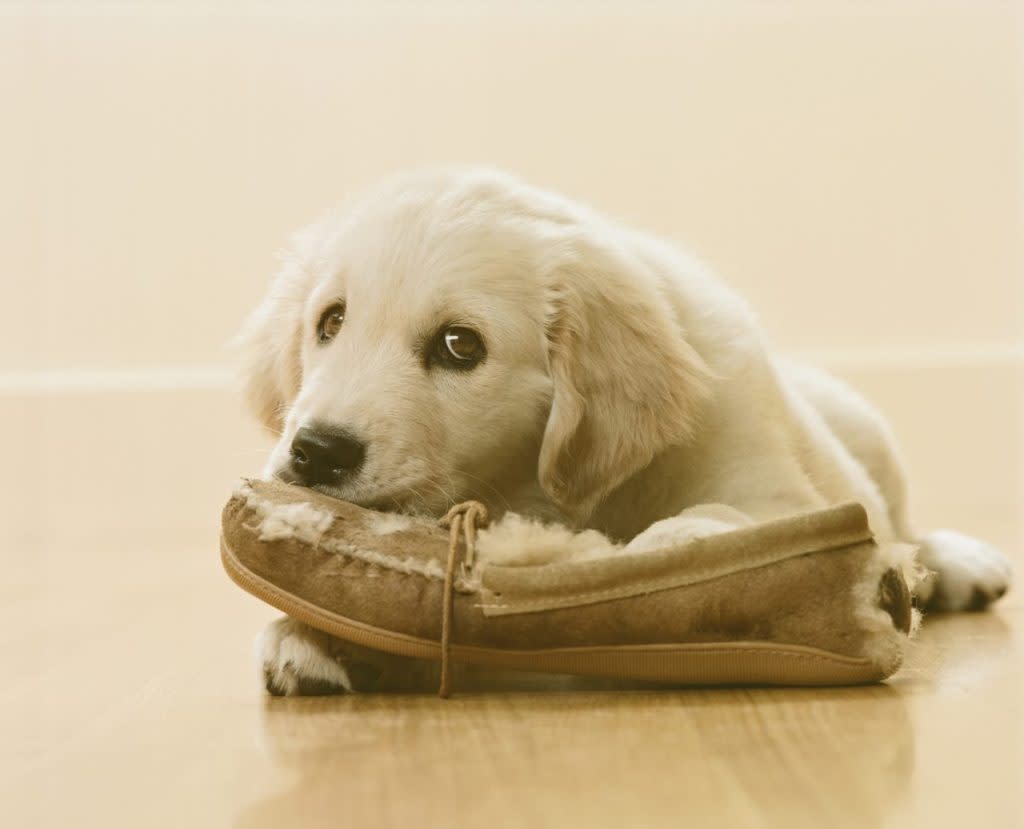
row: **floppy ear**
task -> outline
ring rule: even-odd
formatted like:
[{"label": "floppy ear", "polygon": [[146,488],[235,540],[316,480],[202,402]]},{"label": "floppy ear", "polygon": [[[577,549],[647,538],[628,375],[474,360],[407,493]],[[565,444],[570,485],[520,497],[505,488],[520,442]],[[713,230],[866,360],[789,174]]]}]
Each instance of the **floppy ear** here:
[{"label": "floppy ear", "polygon": [[308,231],[293,237],[290,247],[281,255],[282,265],[260,305],[254,311],[232,344],[241,355],[241,375],[245,396],[250,409],[268,430],[280,435],[288,406],[298,394],[302,379],[301,356],[302,315],[305,301],[312,286],[312,278],[306,254],[310,240]]},{"label": "floppy ear", "polygon": [[700,356],[686,341],[650,269],[621,251],[576,245],[570,262],[556,269],[551,277],[548,332],[550,370],[554,386],[553,403],[544,434],[539,461],[539,480],[547,495],[578,521],[584,522],[601,500],[669,446],[684,444],[694,436],[698,414],[712,374]]}]

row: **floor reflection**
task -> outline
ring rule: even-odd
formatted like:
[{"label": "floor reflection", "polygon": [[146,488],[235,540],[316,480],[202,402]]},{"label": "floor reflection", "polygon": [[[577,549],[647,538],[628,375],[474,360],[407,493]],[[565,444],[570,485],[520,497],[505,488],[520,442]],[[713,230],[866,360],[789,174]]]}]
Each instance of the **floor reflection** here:
[{"label": "floor reflection", "polygon": [[513,822],[587,826],[648,824],[690,817],[735,822],[755,816],[835,826],[879,826],[899,803],[915,766],[914,735],[901,693],[885,685],[840,689],[615,690],[567,688],[560,679],[541,691],[535,677],[513,691],[465,691],[447,702],[427,695],[386,695],[266,701],[261,729],[268,753],[291,778],[291,786],[248,805],[237,818],[236,829],[290,825],[335,826],[357,815],[381,825],[479,825],[515,816]]}]

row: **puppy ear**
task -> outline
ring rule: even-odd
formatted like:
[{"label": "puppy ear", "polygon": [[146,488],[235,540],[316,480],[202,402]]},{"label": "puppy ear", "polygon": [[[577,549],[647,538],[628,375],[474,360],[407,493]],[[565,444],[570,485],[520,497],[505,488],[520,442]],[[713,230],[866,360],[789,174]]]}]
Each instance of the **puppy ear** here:
[{"label": "puppy ear", "polygon": [[303,231],[292,238],[290,246],[281,254],[282,265],[263,300],[251,315],[232,344],[241,356],[241,376],[246,400],[252,412],[271,433],[280,435],[288,407],[298,394],[302,379],[301,352],[302,317],[305,300],[312,286],[312,279],[308,256],[312,231]]},{"label": "puppy ear", "polygon": [[553,402],[540,450],[539,480],[547,495],[576,521],[585,521],[604,497],[651,462],[655,455],[670,446],[684,444],[693,438],[700,407],[707,396],[712,373],[684,336],[650,268],[621,251],[576,243],[570,262],[559,267],[551,278],[548,333]]}]

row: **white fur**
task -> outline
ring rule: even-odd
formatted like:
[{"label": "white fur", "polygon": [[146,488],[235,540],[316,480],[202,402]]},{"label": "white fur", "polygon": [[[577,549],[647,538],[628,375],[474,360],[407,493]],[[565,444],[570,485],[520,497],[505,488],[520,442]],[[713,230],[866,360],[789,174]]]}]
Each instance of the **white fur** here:
[{"label": "white fur", "polygon": [[705,504],[685,509],[680,514],[656,522],[632,539],[626,547],[627,553],[637,553],[673,547],[700,538],[751,525],[755,522],[747,515],[732,507],[721,504]]},{"label": "white fur", "polygon": [[927,587],[936,592],[933,604],[937,609],[954,610],[985,604],[990,599],[1001,596],[1008,587],[1011,579],[1011,565],[999,550],[980,540],[949,530],[934,530],[920,539],[920,555],[922,563],[933,575]]},{"label": "white fur", "polygon": [[300,683],[311,681],[335,688],[338,692],[351,692],[353,687],[347,671],[341,663],[330,655],[327,635],[316,631],[288,617],[284,617],[270,624],[258,637],[255,645],[257,657],[267,687],[279,695],[299,695],[302,690]]},{"label": "white fur", "polygon": [[[475,497],[495,514],[520,513],[535,521],[506,518],[505,538],[529,538],[524,554],[535,560],[642,549],[850,500],[864,504],[876,536],[883,541],[917,542],[906,513],[904,474],[887,426],[875,409],[834,377],[773,357],[747,304],[699,263],[663,241],[623,228],[587,209],[491,169],[426,170],[395,177],[345,210],[328,216],[296,237],[278,278],[243,334],[248,398],[266,425],[281,436],[265,472],[286,474],[292,437],[299,428],[315,421],[346,429],[367,442],[366,462],[350,482],[324,491],[355,502],[409,512],[442,513],[451,503]],[[964,536],[945,535],[925,542],[926,558],[949,609],[967,606],[977,589],[994,598],[1009,584],[1009,568],[999,551]],[[426,367],[420,344],[449,322],[477,329],[488,349],[485,361],[467,373]],[[325,307],[341,299],[347,303],[344,325],[332,343],[316,343],[315,323]],[[537,519],[604,534],[574,543],[556,526],[543,531]],[[503,562],[515,553],[496,531],[485,544]]]}]

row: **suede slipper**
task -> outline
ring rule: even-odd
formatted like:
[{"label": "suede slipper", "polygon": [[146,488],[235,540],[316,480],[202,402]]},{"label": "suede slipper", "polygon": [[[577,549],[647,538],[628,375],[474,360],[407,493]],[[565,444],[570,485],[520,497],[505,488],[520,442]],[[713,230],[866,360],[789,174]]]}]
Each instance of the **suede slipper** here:
[{"label": "suede slipper", "polygon": [[448,532],[430,519],[377,512],[277,481],[242,481],[223,511],[222,560],[227,573],[243,589],[298,620],[347,641],[389,653],[443,661],[442,693],[447,691],[447,660],[531,671],[590,675],[691,685],[845,685],[880,681],[897,671],[917,616],[911,605],[913,547],[875,544],[863,507],[852,503],[694,540],[675,548],[539,566],[504,566],[472,561],[475,527],[483,516],[479,504],[456,508],[448,517]]}]

